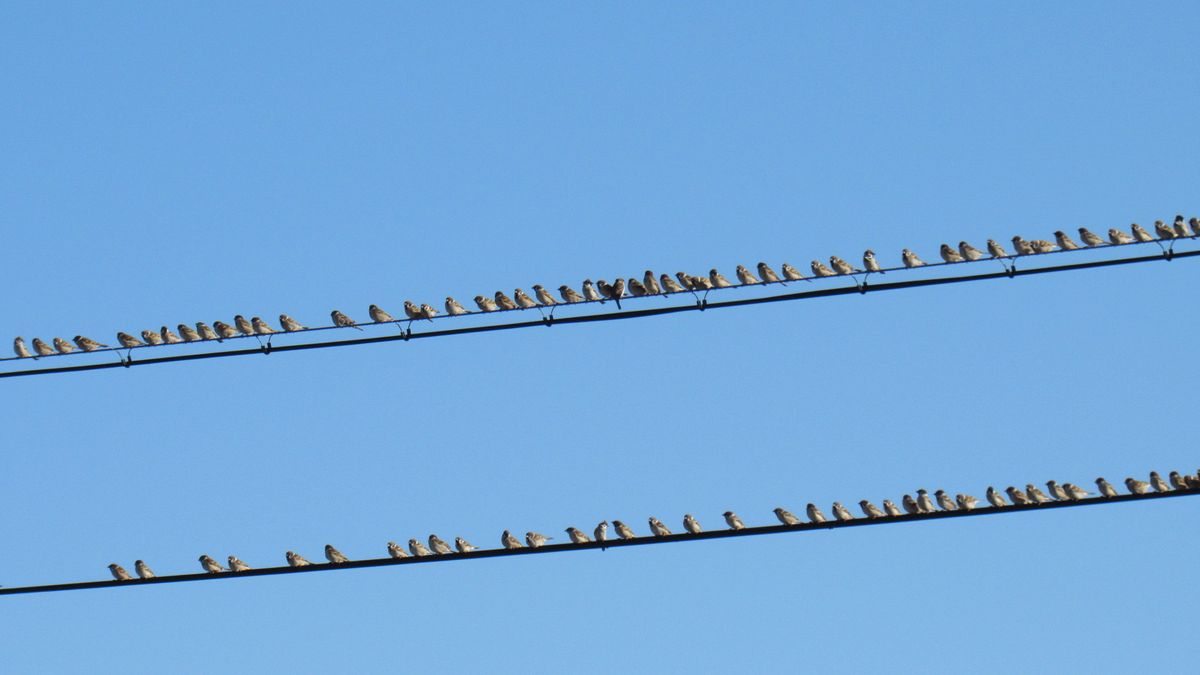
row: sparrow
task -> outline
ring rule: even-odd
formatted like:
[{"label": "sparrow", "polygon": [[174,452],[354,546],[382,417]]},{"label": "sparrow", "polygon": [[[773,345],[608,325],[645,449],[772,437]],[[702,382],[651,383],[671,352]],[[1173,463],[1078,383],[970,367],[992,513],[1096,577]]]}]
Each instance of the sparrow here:
[{"label": "sparrow", "polygon": [[634,539],[635,535],[630,528],[620,520],[613,520],[613,526],[619,537],[624,540]]},{"label": "sparrow", "polygon": [[584,298],[588,301],[602,301],[603,299],[597,291],[590,279],[585,279],[582,284],[583,294]]},{"label": "sparrow", "polygon": [[478,307],[485,312],[493,312],[498,310],[497,304],[492,300],[481,295],[477,295],[474,299]]},{"label": "sparrow", "polygon": [[1030,504],[1031,502],[1028,496],[1023,492],[1014,487],[1011,486],[1006,488],[1006,492],[1014,505],[1023,505]]},{"label": "sparrow", "polygon": [[966,261],[976,261],[981,259],[984,257],[984,253],[967,242],[965,241],[959,241],[958,248],[960,254]]},{"label": "sparrow", "polygon": [[986,493],[986,499],[993,507],[1000,508],[1008,506],[1008,504],[1000,494],[991,486],[989,486]]},{"label": "sparrow", "polygon": [[1038,488],[1032,484],[1026,484],[1026,494],[1032,502],[1040,504],[1052,501],[1049,497]]},{"label": "sparrow", "polygon": [[619,309],[621,307],[620,300],[625,294],[625,288],[626,284],[625,280],[621,278],[617,278],[612,285],[613,297]]},{"label": "sparrow", "polygon": [[1119,494],[1113,486],[1106,481],[1102,476],[1094,480],[1102,496],[1106,497],[1115,497]]},{"label": "sparrow", "polygon": [[906,268],[913,268],[926,265],[926,263],[920,259],[917,255],[908,249],[906,248],[902,250],[902,261]]},{"label": "sparrow", "polygon": [[186,324],[178,324],[177,327],[179,334],[185,341],[190,342],[198,341],[202,339],[200,335],[190,326]]},{"label": "sparrow", "polygon": [[409,554],[399,545],[393,541],[389,541],[387,545],[387,549],[391,558],[397,559],[409,557]]},{"label": "sparrow", "polygon": [[1163,221],[1157,220],[1155,223],[1155,231],[1159,239],[1174,239],[1176,235],[1174,230],[1171,226],[1167,226]]},{"label": "sparrow", "polygon": [[655,276],[651,270],[646,270],[643,279],[643,285],[649,295],[658,295],[664,293]]},{"label": "sparrow", "polygon": [[781,269],[786,280],[803,280],[806,278],[795,268],[786,262],[782,264]]},{"label": "sparrow", "polygon": [[524,290],[520,288],[516,288],[513,297],[518,306],[522,308],[533,308],[538,306],[536,302],[526,294]]},{"label": "sparrow", "polygon": [[[231,326],[220,321],[215,321],[213,325],[218,335],[222,338],[232,338],[238,335],[237,330]],[[143,338],[147,337],[144,330],[143,334]],[[147,339],[147,342],[153,343],[151,340]]]},{"label": "sparrow", "polygon": [[331,545],[326,544],[324,550],[326,559],[331,563],[336,564],[344,563],[350,561],[347,557]]},{"label": "sparrow", "polygon": [[1134,479],[1130,477],[1125,480],[1125,485],[1131,494],[1146,494],[1149,490],[1150,484],[1146,482]]},{"label": "sparrow", "polygon": [[648,520],[650,528],[653,534],[660,537],[669,536],[673,533],[660,521],[651,515]]},{"label": "sparrow", "polygon": [[1092,494],[1069,482],[1063,484],[1062,488],[1067,496],[1067,499],[1072,501],[1082,499]]},{"label": "sparrow", "polygon": [[573,544],[579,544],[590,543],[591,539],[585,534],[576,528],[572,527],[569,527],[565,530]]},{"label": "sparrow", "polygon": [[213,329],[203,322],[196,322],[196,329],[203,340],[216,340],[220,341],[221,339]]},{"label": "sparrow", "polygon": [[902,504],[904,509],[907,514],[913,514],[913,515],[921,513],[921,509],[914,498],[908,494],[902,496]]},{"label": "sparrow", "polygon": [[1135,239],[1140,242],[1148,242],[1153,241],[1153,237],[1141,226],[1134,222],[1131,226],[1132,233]]},{"label": "sparrow", "polygon": [[276,331],[260,317],[255,316],[251,318],[251,324],[255,334],[260,335],[274,334]]},{"label": "sparrow", "polygon": [[36,353],[42,356],[46,356],[56,354],[53,348],[46,344],[39,338],[33,338],[32,344]]},{"label": "sparrow", "polygon": [[235,326],[241,334],[249,336],[254,334],[253,328],[249,321],[247,321],[245,317],[239,314],[234,317]]},{"label": "sparrow", "polygon": [[710,269],[709,278],[715,288],[723,288],[733,286],[723,275],[719,273],[717,268]]},{"label": "sparrow", "polygon": [[758,262],[757,267],[758,273],[764,283],[776,283],[781,281],[779,277],[771,267],[764,262]]},{"label": "sparrow", "polygon": [[281,314],[279,317],[279,321],[282,327],[285,331],[290,332],[304,330],[307,328],[286,314]]},{"label": "sparrow", "polygon": [[1169,474],[1169,481],[1172,487],[1179,490],[1184,490],[1189,489],[1189,487],[1184,479],[1178,471],[1171,471]]},{"label": "sparrow", "polygon": [[978,499],[970,495],[960,493],[956,495],[956,503],[961,510],[969,511],[974,509],[978,503]]},{"label": "sparrow", "polygon": [[987,247],[992,259],[1009,257],[1007,252],[999,243],[992,239],[987,240]]},{"label": "sparrow", "polygon": [[955,503],[944,490],[938,489],[940,490],[935,491],[935,496],[938,504],[944,511],[953,511],[958,509]]},{"label": "sparrow", "polygon": [[427,304],[420,304],[420,311],[421,317],[431,321],[439,313],[431,305]]},{"label": "sparrow", "polygon": [[363,329],[357,325],[357,323],[341,312],[337,310],[332,310],[331,316],[334,326],[341,327],[352,327],[361,331]]},{"label": "sparrow", "polygon": [[14,351],[19,358],[29,358],[33,356],[29,351],[22,337],[19,336],[14,339],[13,344]]},{"label": "sparrow", "polygon": [[156,576],[144,561],[140,560],[135,560],[135,570],[139,578],[144,579],[154,578]]},{"label": "sparrow", "polygon": [[601,542],[606,541],[607,537],[608,524],[607,521],[603,521],[598,524],[594,530],[594,536],[596,541]]},{"label": "sparrow", "polygon": [[301,555],[288,550],[285,555],[285,556],[289,566],[298,568],[311,565],[311,563]]},{"label": "sparrow", "polygon": [[584,299],[580,294],[566,284],[559,286],[560,295],[565,303],[573,303],[582,302]]},{"label": "sparrow", "polygon": [[723,513],[726,522],[730,529],[737,530],[745,529],[745,525],[737,514],[731,511],[727,511]]},{"label": "sparrow", "polygon": [[[154,345],[160,345],[164,344],[163,338],[158,332],[147,330],[143,330],[141,333],[142,338],[147,344]],[[36,337],[33,342],[36,351],[38,347],[39,341]]]},{"label": "sparrow", "polygon": [[375,304],[371,304],[368,309],[369,315],[374,323],[381,323],[394,322],[395,320],[390,314]]},{"label": "sparrow", "polygon": [[816,505],[812,503],[807,503],[807,515],[811,522],[816,523],[822,523],[826,522],[826,517]]},{"label": "sparrow", "polygon": [[72,353],[76,348],[66,341],[59,337],[55,337],[52,341],[57,352],[64,354]]},{"label": "sparrow", "polygon": [[667,274],[662,274],[659,278],[665,293],[674,293],[683,292],[687,289],[678,283]]},{"label": "sparrow", "polygon": [[712,289],[714,287],[712,281],[707,277],[688,276],[692,289],[699,291]]},{"label": "sparrow", "polygon": [[1030,241],[1027,243],[1031,246],[1035,253],[1048,253],[1058,249],[1058,246],[1048,241],[1039,239]]},{"label": "sparrow", "polygon": [[122,581],[132,580],[132,578],[126,570],[121,566],[115,563],[107,565],[115,580]]},{"label": "sparrow", "polygon": [[512,536],[508,530],[504,530],[502,534],[501,541],[503,545],[506,549],[518,549],[523,547],[519,540]]},{"label": "sparrow", "polygon": [[1012,242],[1016,251],[1016,255],[1030,255],[1034,253],[1034,249],[1032,245],[1018,235],[1012,238]]},{"label": "sparrow", "polygon": [[168,344],[177,344],[184,341],[166,326],[162,326],[159,333],[163,341]]},{"label": "sparrow", "polygon": [[830,265],[837,274],[842,275],[852,274],[856,272],[861,272],[862,270],[854,267],[839,257],[837,256],[830,256]]},{"label": "sparrow", "polygon": [[800,519],[781,507],[776,507],[773,511],[779,521],[785,525],[796,525],[801,524]]},{"label": "sparrow", "polygon": [[1109,244],[1103,240],[1103,239],[1086,228],[1080,227],[1078,230],[1081,239],[1086,246],[1091,247],[1103,246]]},{"label": "sparrow", "polygon": [[695,534],[702,532],[702,528],[696,519],[690,514],[685,514],[683,521],[684,528],[690,533]]},{"label": "sparrow", "polygon": [[744,285],[758,284],[762,282],[750,272],[742,265],[738,265],[735,270],[735,273],[740,283]]},{"label": "sparrow", "polygon": [[814,274],[819,277],[827,277],[837,275],[834,271],[827,267],[819,261],[814,260],[809,264]]},{"label": "sparrow", "polygon": [[242,572],[252,569],[249,565],[235,556],[230,555],[226,558],[231,572]]},{"label": "sparrow", "polygon": [[1126,244],[1133,243],[1134,239],[1126,233],[1116,228],[1109,228],[1108,233],[1110,242],[1114,245]]},{"label": "sparrow", "polygon": [[73,342],[81,349],[86,352],[90,352],[100,348],[106,348],[110,346],[100,343],[85,336],[78,335],[73,338]]},{"label": "sparrow", "polygon": [[217,574],[225,571],[223,567],[216,561],[207,555],[201,555],[198,560],[205,571],[211,574]]},{"label": "sparrow", "polygon": [[125,347],[134,347],[143,346],[143,343],[135,337],[123,332],[118,332],[117,337],[119,344]]},{"label": "sparrow", "polygon": [[453,551],[447,543],[434,534],[430,534],[428,538],[429,547],[435,554],[444,555],[453,553]]},{"label": "sparrow", "polygon": [[1060,501],[1064,501],[1068,499],[1067,493],[1065,491],[1056,481],[1052,480],[1047,481],[1047,487],[1050,495]]},{"label": "sparrow", "polygon": [[943,243],[940,248],[940,255],[946,263],[953,263],[964,262],[965,258],[960,253],[956,251],[947,244]]},{"label": "sparrow", "polygon": [[459,315],[463,315],[468,313],[462,305],[456,301],[453,297],[447,296],[444,303],[448,315],[454,316]]},{"label": "sparrow", "polygon": [[553,538],[539,533],[530,531],[526,533],[526,543],[532,548],[537,548],[545,545],[547,541],[553,540]]},{"label": "sparrow", "polygon": [[534,284],[532,287],[539,302],[544,305],[554,305],[558,303],[551,294],[540,284]]},{"label": "sparrow", "polygon": [[925,489],[918,489],[917,494],[916,502],[920,512],[923,513],[931,513],[937,511],[932,500]]},{"label": "sparrow", "polygon": [[884,513],[869,501],[864,499],[865,500],[860,500],[859,505],[864,514],[869,518],[874,519],[884,517]]},{"label": "sparrow", "polygon": [[839,502],[833,502],[832,509],[833,513],[838,521],[849,521],[854,519],[851,513]]},{"label": "sparrow", "polygon": [[476,550],[479,548],[473,545],[462,537],[455,537],[455,548],[461,553],[467,553]]},{"label": "sparrow", "polygon": [[872,250],[869,249],[864,252],[863,259],[865,269],[870,272],[874,272],[882,274],[885,273],[878,262],[874,253]]},{"label": "sparrow", "polygon": [[404,310],[407,317],[411,320],[415,320],[421,318],[421,310],[418,305],[407,299],[404,303]]},{"label": "sparrow", "polygon": [[887,516],[894,517],[902,515],[901,510],[889,499],[884,499],[883,504],[884,510]]},{"label": "sparrow", "polygon": [[1058,247],[1064,250],[1074,250],[1080,247],[1062,230],[1055,231],[1055,236]]},{"label": "sparrow", "polygon": [[410,538],[408,542],[408,547],[413,556],[418,557],[423,557],[432,555],[431,551],[425,547],[426,546],[414,538]]},{"label": "sparrow", "polygon": [[516,303],[501,291],[497,291],[494,295],[495,299],[495,303],[501,310],[512,310],[517,308]]},{"label": "sparrow", "polygon": [[1161,477],[1156,471],[1151,471],[1149,475],[1151,485],[1156,492],[1170,492],[1172,489]]},{"label": "sparrow", "polygon": [[1173,226],[1177,237],[1186,238],[1194,236],[1193,232],[1189,230],[1188,224],[1184,220],[1183,215],[1177,215],[1174,220]]},{"label": "sparrow", "polygon": [[629,290],[631,295],[635,297],[642,297],[648,294],[646,289],[641,282],[634,278],[630,278],[628,281]]}]

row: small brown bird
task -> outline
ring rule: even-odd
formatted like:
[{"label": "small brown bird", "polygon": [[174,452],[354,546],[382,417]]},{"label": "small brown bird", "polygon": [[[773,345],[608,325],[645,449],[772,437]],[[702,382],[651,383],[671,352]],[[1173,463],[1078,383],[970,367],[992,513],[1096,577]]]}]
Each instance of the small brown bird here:
[{"label": "small brown bird", "polygon": [[994,259],[1010,257],[1006,250],[997,242],[993,239],[988,239],[987,244],[987,249],[993,260]]},{"label": "small brown bird", "polygon": [[526,294],[524,290],[520,288],[516,288],[513,297],[518,306],[522,308],[532,308],[537,307],[537,302],[536,302]]},{"label": "small brown bird", "polygon": [[885,272],[879,263],[873,251],[869,249],[864,252],[863,259],[864,266],[867,271],[882,274],[886,273]]},{"label": "small brown bird", "polygon": [[481,295],[477,295],[474,299],[481,311],[490,312],[498,311],[498,305],[492,300]]},{"label": "small brown bird", "polygon": [[240,572],[247,571],[253,568],[235,556],[229,555],[227,558],[229,568],[231,572]]},{"label": "small brown bird", "polygon": [[560,296],[562,297],[564,302],[573,303],[581,302],[585,299],[581,295],[569,286],[564,284],[559,287]]},{"label": "small brown bird", "polygon": [[1086,228],[1080,227],[1078,230],[1080,237],[1086,246],[1093,247],[1108,245],[1108,242],[1106,242],[1100,237]]},{"label": "small brown bird", "polygon": [[541,304],[551,306],[557,304],[557,302],[551,294],[540,284],[534,284],[532,287],[538,300]]},{"label": "small brown bird", "polygon": [[906,268],[913,268],[927,265],[923,260],[922,260],[913,252],[906,248],[902,250],[902,261]]},{"label": "small brown bird", "polygon": [[932,513],[937,510],[932,500],[925,489],[918,489],[916,501],[918,507],[921,513]]},{"label": "small brown bird", "polygon": [[196,322],[196,329],[204,340],[219,340],[221,339],[213,329],[203,322]]},{"label": "small brown bird", "polygon": [[908,494],[902,496],[902,504],[906,513],[911,515],[915,515],[921,513],[921,509],[914,498]]},{"label": "small brown bird", "polygon": [[163,341],[167,344],[177,344],[184,341],[166,326],[162,326],[160,330],[160,335]]},{"label": "small brown bird", "polygon": [[407,299],[404,303],[404,310],[406,315],[409,319],[414,320],[421,318],[421,311],[418,305]]},{"label": "small brown bird", "polygon": [[420,313],[421,317],[426,319],[432,321],[434,317],[438,314],[437,310],[428,304],[420,304]]},{"label": "small brown bird", "polygon": [[251,318],[251,324],[256,335],[267,335],[276,333],[276,331],[260,317],[256,316]]},{"label": "small brown bird", "polygon": [[432,555],[432,552],[423,544],[414,538],[410,538],[408,542],[408,547],[413,556],[418,557],[424,557]]},{"label": "small brown bird", "polygon": [[455,548],[460,553],[468,553],[475,550],[478,548],[462,537],[455,537]]},{"label": "small brown bird", "polygon": [[781,281],[779,277],[771,267],[764,262],[758,262],[757,267],[758,273],[764,283],[777,283]]},{"label": "small brown bird", "polygon": [[955,501],[959,509],[967,511],[973,510],[978,503],[978,499],[970,495],[960,493],[955,496]]},{"label": "small brown bird", "polygon": [[565,530],[573,544],[579,544],[590,543],[591,539],[581,531],[574,527],[569,527]]},{"label": "small brown bird", "polygon": [[[149,330],[143,330],[141,333],[142,338],[147,344],[154,345],[161,345],[165,343],[162,337],[158,332]],[[35,338],[33,342],[36,350],[39,340]]]},{"label": "small brown bird", "polygon": [[1128,234],[1116,228],[1109,228],[1108,233],[1110,242],[1114,245],[1128,244],[1134,242],[1134,239]]},{"label": "small brown bird", "polygon": [[860,500],[859,505],[864,514],[869,518],[874,519],[884,517],[884,513],[877,507],[868,500],[864,499],[865,500]]},{"label": "small brown bird", "polygon": [[1131,228],[1135,239],[1140,242],[1152,242],[1154,239],[1143,227],[1136,223],[1132,223]]},{"label": "small brown bird", "polygon": [[[218,335],[222,338],[233,338],[238,335],[238,331],[233,327],[220,321],[215,321],[213,325]],[[142,337],[146,337],[144,333]]]},{"label": "small brown bird", "polygon": [[334,326],[341,327],[351,327],[361,331],[363,329],[358,326],[356,322],[343,313],[337,310],[332,310],[331,315]]},{"label": "small brown bird", "polygon": [[955,503],[944,490],[938,489],[940,490],[935,491],[935,497],[938,505],[945,511],[954,511],[958,509]]},{"label": "small brown bird", "polygon": [[203,569],[210,574],[217,574],[225,571],[223,567],[216,561],[207,555],[200,555],[199,561]]},{"label": "small brown bird", "polygon": [[1026,484],[1026,493],[1031,501],[1039,504],[1054,501],[1044,493],[1037,487],[1032,484]]},{"label": "small brown bird", "polygon": [[524,548],[520,541],[515,538],[508,530],[504,530],[502,534],[501,541],[505,549],[513,549]]},{"label": "small brown bird", "polygon": [[77,349],[65,340],[59,337],[55,337],[52,341],[57,352],[63,354],[69,354]]},{"label": "small brown bird", "polygon": [[1000,494],[991,486],[989,486],[986,493],[986,498],[990,505],[997,508],[1002,508],[1008,506],[1008,504]]},{"label": "small brown bird", "polygon": [[643,285],[649,295],[659,295],[663,292],[657,281],[655,276],[651,270],[646,270],[644,274]]},{"label": "small brown bird", "polygon": [[395,320],[392,315],[381,308],[377,305],[371,303],[368,308],[369,315],[374,323],[383,323],[394,322]]},{"label": "small brown bird", "polygon": [[1176,237],[1176,233],[1172,227],[1168,226],[1161,220],[1156,220],[1154,224],[1156,233],[1159,239],[1173,239]]},{"label": "small brown bird", "polygon": [[659,537],[670,536],[672,533],[664,524],[652,515],[648,520],[651,531],[654,535]]},{"label": "small brown bird", "polygon": [[45,343],[39,338],[33,338],[32,343],[34,349],[36,353],[42,356],[46,356],[55,354],[54,349]]},{"label": "small brown bird", "polygon": [[103,344],[82,335],[78,335],[73,338],[74,343],[81,349],[86,352],[90,352],[102,348],[108,348],[108,344]]},{"label": "small brown bird", "polygon": [[1028,496],[1023,492],[1012,486],[1006,488],[1006,492],[1014,505],[1023,505],[1030,504],[1031,502]]},{"label": "small brown bird", "polygon": [[832,511],[838,521],[850,521],[855,519],[846,507],[839,502],[834,502],[832,506]]},{"label": "small brown bird", "polygon": [[1063,487],[1053,480],[1047,481],[1047,487],[1050,495],[1060,501],[1064,501],[1068,499],[1067,494]]},{"label": "small brown bird", "polygon": [[1018,235],[1012,238],[1012,242],[1016,251],[1016,255],[1031,255],[1035,253],[1033,246],[1028,242]]},{"label": "small brown bird", "polygon": [[1108,498],[1115,497],[1119,494],[1115,488],[1102,477],[1098,477],[1095,482],[1102,496]]},{"label": "small brown bird", "polygon": [[837,256],[830,256],[830,267],[839,275],[847,275],[863,271],[855,267],[854,267],[844,260]]},{"label": "small brown bird", "polygon": [[883,504],[884,510],[887,516],[892,517],[902,516],[901,510],[889,499],[884,499]]},{"label": "small brown bird", "polygon": [[436,554],[441,555],[445,555],[453,553],[453,551],[447,543],[435,534],[431,534],[428,538],[429,548]]},{"label": "small brown bird", "polygon": [[966,261],[976,261],[981,259],[984,257],[984,253],[967,242],[965,241],[960,241],[958,245],[959,252]]},{"label": "small brown bird", "polygon": [[809,264],[814,274],[819,277],[826,277],[835,276],[836,273],[819,261],[814,260]]},{"label": "small brown bird", "polygon": [[620,306],[620,299],[625,296],[626,282],[624,278],[617,278],[612,285],[613,297],[616,301],[619,308]]},{"label": "small brown bird", "polygon": [[1189,489],[1189,487],[1181,474],[1177,471],[1170,471],[1168,478],[1172,487],[1178,490],[1184,490]]},{"label": "small brown bird", "polygon": [[697,291],[714,289],[714,286],[710,278],[702,276],[689,276],[688,278],[691,283],[691,288]]},{"label": "small brown bird", "polygon": [[792,526],[801,524],[802,521],[792,513],[781,507],[776,507],[773,511],[777,518],[782,524]]},{"label": "small brown bird", "polygon": [[659,279],[662,287],[664,289],[664,293],[676,293],[683,292],[687,289],[678,283],[668,275],[664,273],[660,275]]},{"label": "small brown bird", "polygon": [[786,262],[782,264],[781,269],[785,279],[790,281],[803,280],[806,278],[795,268]]},{"label": "small brown bird", "polygon": [[696,519],[690,514],[685,514],[683,521],[684,528],[690,533],[695,534],[702,532],[702,528]]},{"label": "small brown bird", "polygon": [[410,556],[400,545],[393,541],[389,541],[387,545],[387,549],[391,558],[396,559],[406,558]]},{"label": "small brown bird", "polygon": [[185,341],[189,342],[200,341],[202,338],[192,327],[186,324],[178,324],[177,327],[179,334]]},{"label": "small brown bird", "polygon": [[1125,481],[1125,483],[1127,488],[1131,494],[1146,494],[1150,488],[1150,484],[1144,481],[1136,480],[1129,476]]},{"label": "small brown bird", "polygon": [[1062,487],[1068,500],[1075,501],[1082,499],[1092,494],[1069,482],[1068,483],[1064,483]]},{"label": "small brown bird", "polygon": [[239,314],[234,317],[235,325],[240,333],[247,336],[254,335],[254,330],[250,322],[243,316]]},{"label": "small brown bird", "polygon": [[118,564],[113,563],[108,565],[108,568],[114,578],[119,581],[125,581],[132,580],[132,578],[124,568]]},{"label": "small brown bird", "polygon": [[826,517],[819,508],[814,503],[809,503],[806,508],[807,514],[811,522],[816,523],[821,523],[826,522]]},{"label": "small brown bird", "polygon": [[715,288],[725,288],[733,286],[716,268],[710,269],[709,278]]},{"label": "small brown bird", "polygon": [[548,541],[553,540],[553,538],[536,532],[531,531],[526,533],[526,542],[530,548],[538,548],[544,546]]},{"label": "small brown bird", "polygon": [[324,550],[325,556],[328,561],[333,564],[339,564],[349,562],[349,559],[337,549],[331,545],[326,544]]},{"label": "small brown bird", "polygon": [[517,309],[517,306],[515,302],[501,291],[497,291],[494,295],[496,305],[503,310],[510,310]]},{"label": "small brown bird", "polygon": [[1030,241],[1028,243],[1035,253],[1041,254],[1044,253],[1048,253],[1058,249],[1057,245],[1048,241],[1039,239]]},{"label": "small brown bird", "polygon": [[447,296],[444,303],[448,315],[454,316],[468,314],[467,310],[457,301],[453,297]]},{"label": "small brown bird", "polygon": [[313,564],[301,555],[289,550],[285,552],[285,557],[290,567],[303,567]]},{"label": "small brown bird", "polygon": [[635,297],[643,297],[648,295],[647,291],[640,281],[634,278],[630,278],[628,281],[629,290],[631,295]]},{"label": "small brown bird", "polygon": [[1152,471],[1149,475],[1151,485],[1155,491],[1160,493],[1173,491],[1171,487],[1156,471]]},{"label": "small brown bird", "polygon": [[135,337],[123,332],[118,332],[117,337],[119,344],[124,347],[134,347],[143,346],[143,343]]},{"label": "small brown bird", "polygon": [[602,542],[607,540],[607,531],[609,526],[607,521],[601,521],[594,530],[595,541]]},{"label": "small brown bird", "polygon": [[1055,232],[1056,241],[1058,245],[1062,250],[1074,250],[1080,248],[1062,229]]},{"label": "small brown bird", "polygon": [[1189,227],[1182,215],[1177,215],[1174,220],[1173,226],[1177,237],[1182,238],[1188,238],[1196,235],[1189,229]]},{"label": "small brown bird", "polygon": [[590,279],[585,279],[582,284],[583,295],[586,301],[603,301],[603,299],[595,287]]},{"label": "small brown bird", "polygon": [[722,514],[728,526],[734,530],[740,530],[745,529],[745,526],[739,517],[733,511],[727,511]]},{"label": "small brown bird", "polygon": [[946,263],[955,263],[964,262],[965,258],[960,253],[956,251],[947,244],[943,243],[940,248],[940,255]]},{"label": "small brown bird", "polygon": [[613,526],[619,538],[625,540],[635,539],[635,535],[630,527],[618,519],[613,521]]},{"label": "small brown bird", "polygon": [[278,318],[283,329],[288,332],[293,332],[307,329],[307,328],[286,314],[281,314]]}]

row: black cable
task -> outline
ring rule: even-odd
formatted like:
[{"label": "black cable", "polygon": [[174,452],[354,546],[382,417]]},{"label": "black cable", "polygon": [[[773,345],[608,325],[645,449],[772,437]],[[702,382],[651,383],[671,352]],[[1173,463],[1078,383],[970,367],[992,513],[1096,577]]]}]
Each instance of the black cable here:
[{"label": "black cable", "polygon": [[[867,283],[868,275],[860,282],[855,277],[856,286],[829,288],[764,297],[714,302],[708,301],[706,292],[701,295],[692,293],[698,298],[694,304],[570,317],[554,317],[552,311],[559,306],[569,307],[584,303],[573,303],[540,308],[552,312],[539,320],[477,326],[413,333],[411,326],[400,334],[344,340],[286,345],[265,344],[257,348],[210,352],[133,360],[131,349],[98,350],[130,353],[118,362],[0,372],[0,378],[98,370],[214,358],[371,344],[545,326],[621,320],[691,311],[701,311],[749,305],[874,292],[1061,272],[1122,265],[1190,258],[1200,256],[1200,251],[1176,252],[1166,249],[1162,254],[1132,258],[1114,259],[1027,269],[1016,269],[1015,260],[1002,271],[997,272],[873,284]],[[277,333],[269,337],[337,328],[331,326],[290,333]],[[749,284],[734,288],[758,287],[763,284]],[[942,265],[959,265],[967,263],[942,263]],[[1058,251],[1042,255],[1066,252]]]},{"label": "black cable", "polygon": [[9,595],[197,581],[209,581],[245,577],[316,572],[485,558],[556,553],[713,539],[820,530],[1000,514],[1127,502],[1196,495],[1200,495],[1200,489],[1184,489],[1160,493],[1129,494],[1112,497],[1096,497],[1072,501],[1056,501],[1046,503],[977,508],[972,510],[939,511],[925,514],[911,514],[870,519],[862,517],[847,521],[749,527],[739,530],[726,529],[706,531],[694,534],[685,532],[664,537],[651,536],[577,544],[570,543],[511,549],[487,549],[461,553],[415,557],[356,560],[338,564],[325,563],[299,567],[273,567],[215,574],[201,573],[164,576],[123,581],[112,580],[0,588],[0,595]]}]

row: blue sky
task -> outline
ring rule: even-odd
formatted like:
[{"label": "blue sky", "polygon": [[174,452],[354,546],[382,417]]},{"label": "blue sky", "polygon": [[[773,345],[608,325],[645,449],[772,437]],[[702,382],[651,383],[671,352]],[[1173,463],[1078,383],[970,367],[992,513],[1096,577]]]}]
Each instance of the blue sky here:
[{"label": "blue sky", "polygon": [[[1049,237],[1055,229],[1122,227],[1199,211],[1197,8],[1168,4],[658,4],[458,6],[124,5],[8,6],[0,23],[0,180],[5,336],[87,335],[282,312],[318,324],[336,307],[363,318],[370,302],[399,313],[402,304],[659,270],[667,272],[857,256],[869,246],[891,265],[906,246],[932,261],[942,241]],[[601,324],[4,381],[6,464],[0,474],[0,583],[7,586],[107,578],[106,564],[144,558],[159,574],[197,571],[200,553],[272,566],[291,548],[317,560],[327,542],[354,558],[383,556],[386,541],[457,535],[492,547],[503,529],[550,533],[619,517],[643,531],[651,514],[677,527],[684,512],[715,528],[726,508],[764,525],[773,507],[897,497],[921,486],[982,494],[987,485],[1108,478],[1200,466],[1188,427],[1195,260]],[[1192,642],[1193,614],[1177,593],[1193,577],[1198,501],[1184,500],[549,556],[3,598],[0,649],[13,672],[171,672],[437,669],[500,672],[917,672],[935,668],[1000,672],[1042,663],[1106,672],[1145,667],[1184,673],[1186,661],[1167,657]]]}]

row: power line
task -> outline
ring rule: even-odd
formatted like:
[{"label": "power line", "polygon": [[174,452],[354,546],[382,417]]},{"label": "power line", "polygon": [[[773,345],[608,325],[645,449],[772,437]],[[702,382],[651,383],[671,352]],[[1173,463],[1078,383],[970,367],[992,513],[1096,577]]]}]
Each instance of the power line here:
[{"label": "power line", "polygon": [[[362,345],[537,327],[631,319],[692,311],[702,311],[759,304],[838,296],[1034,275],[1189,258],[1200,256],[1200,250],[1180,252],[1165,248],[1162,254],[1129,258],[1110,259],[1018,270],[1014,261],[1004,263],[1004,271],[871,284],[868,275],[849,277],[831,277],[827,279],[851,278],[855,285],[761,297],[714,302],[707,300],[709,290],[702,293],[688,291],[697,299],[693,304],[567,317],[554,317],[555,309],[588,303],[573,303],[539,307],[544,313],[539,320],[486,325],[420,332],[412,331],[413,320],[394,322],[410,324],[400,334],[288,345],[275,345],[271,342],[276,336],[345,328],[331,326],[260,336],[242,336],[225,340],[267,337],[267,342],[256,348],[218,351],[133,360],[132,351],[143,347],[109,349],[96,351],[126,352],[120,361],[69,366],[0,372],[0,378],[17,377],[98,370],[216,358]],[[762,287],[762,284],[747,284],[730,288]],[[928,266],[961,265],[965,263],[942,263]],[[1022,258],[1067,252],[1059,251]]]},{"label": "power line", "polygon": [[512,549],[488,549],[459,553],[415,557],[356,560],[338,564],[326,563],[297,567],[281,567],[259,568],[240,572],[206,573],[160,576],[147,579],[112,580],[0,588],[0,595],[10,595],[198,581],[212,581],[245,577],[332,571],[336,570],[456,561],[473,559],[557,553],[575,551],[673,543],[691,541],[846,528],[1033,511],[1200,495],[1200,488],[1190,488],[1171,491],[1089,498],[1077,500],[948,511],[874,518],[857,518],[853,520],[751,527],[738,530],[715,530],[696,533],[680,533],[662,537],[651,536],[576,544],[560,544]]}]

